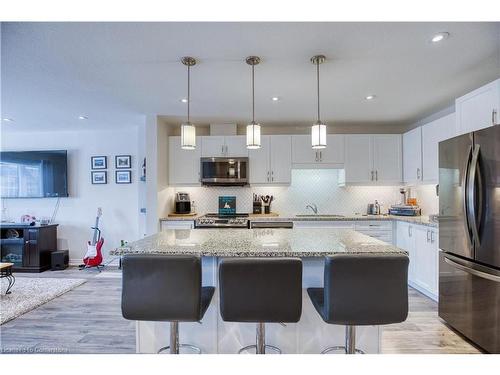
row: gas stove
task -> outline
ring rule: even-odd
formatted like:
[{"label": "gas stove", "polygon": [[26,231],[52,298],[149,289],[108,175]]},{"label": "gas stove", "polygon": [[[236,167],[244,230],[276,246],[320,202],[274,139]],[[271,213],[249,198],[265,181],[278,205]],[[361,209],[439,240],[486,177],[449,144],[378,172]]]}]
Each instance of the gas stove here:
[{"label": "gas stove", "polygon": [[216,214],[207,214],[196,219],[195,224],[195,228],[249,228],[249,221],[248,214],[240,214],[236,214],[231,216],[220,215]]}]

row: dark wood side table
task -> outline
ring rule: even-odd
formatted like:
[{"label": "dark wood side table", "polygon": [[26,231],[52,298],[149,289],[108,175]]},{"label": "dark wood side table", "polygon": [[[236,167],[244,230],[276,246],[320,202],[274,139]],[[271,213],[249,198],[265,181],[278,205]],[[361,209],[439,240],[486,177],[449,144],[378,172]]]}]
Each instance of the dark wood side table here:
[{"label": "dark wood side table", "polygon": [[12,272],[13,263],[0,263],[0,278],[7,278],[9,284],[6,290],[6,294],[10,294],[12,286],[15,284],[15,278]]}]

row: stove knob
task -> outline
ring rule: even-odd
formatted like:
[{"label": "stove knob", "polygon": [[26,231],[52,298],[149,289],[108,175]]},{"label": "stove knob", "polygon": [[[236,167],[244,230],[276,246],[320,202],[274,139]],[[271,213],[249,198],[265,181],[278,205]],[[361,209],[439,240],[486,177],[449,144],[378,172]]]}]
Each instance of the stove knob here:
[{"label": "stove knob", "polygon": [[209,219],[209,224],[214,224],[215,222],[214,218],[213,220],[212,218],[210,221]]}]

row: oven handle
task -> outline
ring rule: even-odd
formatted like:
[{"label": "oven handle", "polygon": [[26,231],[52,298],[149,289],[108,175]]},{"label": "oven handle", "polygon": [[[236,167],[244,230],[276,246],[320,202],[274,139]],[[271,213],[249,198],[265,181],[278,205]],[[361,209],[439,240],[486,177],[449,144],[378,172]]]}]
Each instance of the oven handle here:
[{"label": "oven handle", "polygon": [[444,256],[444,261],[451,266],[470,274],[476,276],[496,282],[500,282],[500,276],[493,275],[488,273],[471,268],[461,264],[453,260],[452,260],[446,256]]}]

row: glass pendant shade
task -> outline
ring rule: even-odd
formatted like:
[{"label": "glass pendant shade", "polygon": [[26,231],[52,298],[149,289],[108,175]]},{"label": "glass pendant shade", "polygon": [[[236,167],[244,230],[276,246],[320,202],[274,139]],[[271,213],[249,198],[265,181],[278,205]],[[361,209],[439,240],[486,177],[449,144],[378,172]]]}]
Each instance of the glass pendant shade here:
[{"label": "glass pendant shade", "polygon": [[314,149],[321,149],[326,148],[327,142],[327,138],[326,125],[320,122],[318,122],[312,125],[311,133],[312,147]]},{"label": "glass pendant shade", "polygon": [[246,136],[246,145],[248,149],[257,149],[261,148],[261,128],[260,124],[253,122],[247,125]]},{"label": "glass pendant shade", "polygon": [[195,126],[191,123],[190,122],[186,122],[186,123],[181,124],[181,148],[187,150],[194,150],[196,147],[196,130]]}]

